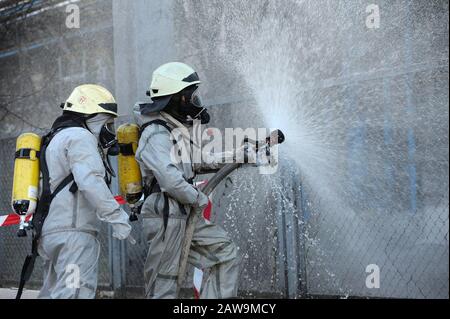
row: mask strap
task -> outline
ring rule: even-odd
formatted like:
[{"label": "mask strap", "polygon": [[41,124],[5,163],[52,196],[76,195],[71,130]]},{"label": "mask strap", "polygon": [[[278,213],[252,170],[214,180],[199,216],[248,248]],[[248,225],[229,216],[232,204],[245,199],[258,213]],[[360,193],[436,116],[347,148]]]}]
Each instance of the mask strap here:
[{"label": "mask strap", "polygon": [[202,113],[203,112],[207,109],[203,107],[201,111],[199,113],[195,115],[193,119],[198,119],[199,117]]}]

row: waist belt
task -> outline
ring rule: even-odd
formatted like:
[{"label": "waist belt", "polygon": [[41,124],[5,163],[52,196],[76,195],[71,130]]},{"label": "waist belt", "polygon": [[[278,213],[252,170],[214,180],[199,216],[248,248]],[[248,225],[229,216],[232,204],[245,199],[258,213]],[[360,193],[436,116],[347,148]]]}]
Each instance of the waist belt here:
[{"label": "waist belt", "polygon": [[[158,193],[162,193],[164,197],[163,218],[164,231],[163,236],[163,240],[164,242],[169,216],[169,207],[170,209],[169,203],[169,199],[170,195],[166,192],[162,192],[160,185],[158,183],[157,179],[154,177],[150,185],[145,184],[143,189],[144,193],[144,199],[147,199],[151,194]],[[183,204],[182,204],[177,201],[179,208],[183,215],[187,215],[187,212]],[[193,177],[192,179],[186,180],[189,184],[193,185]]]},{"label": "waist belt", "polygon": [[[149,196],[154,193],[158,193],[162,192],[162,191],[156,178],[154,177],[150,185],[146,184],[144,184],[143,191],[144,195],[144,199],[145,199]],[[189,183],[189,184],[193,185],[194,178],[192,178],[185,181]]]}]

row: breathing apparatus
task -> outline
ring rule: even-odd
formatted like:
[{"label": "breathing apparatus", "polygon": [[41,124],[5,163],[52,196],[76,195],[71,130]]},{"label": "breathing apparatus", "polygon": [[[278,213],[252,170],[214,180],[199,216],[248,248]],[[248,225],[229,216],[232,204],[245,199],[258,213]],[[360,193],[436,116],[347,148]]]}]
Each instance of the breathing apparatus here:
[{"label": "breathing apparatus", "polygon": [[206,108],[202,104],[201,98],[199,92],[199,88],[197,85],[195,85],[188,87],[179,93],[174,95],[169,102],[168,106],[163,110],[182,123],[191,126],[193,125],[194,120],[200,120],[202,125],[210,123],[210,116]]},{"label": "breathing apparatus", "polygon": [[130,207],[131,212],[130,217],[130,221],[137,221],[137,216],[140,212],[140,206],[136,204],[141,199],[143,191],[140,167],[135,158],[135,154],[138,146],[139,136],[139,126],[135,124],[122,124],[117,131],[117,135],[119,152],[118,159],[118,171],[119,187],[121,195],[123,196]]}]

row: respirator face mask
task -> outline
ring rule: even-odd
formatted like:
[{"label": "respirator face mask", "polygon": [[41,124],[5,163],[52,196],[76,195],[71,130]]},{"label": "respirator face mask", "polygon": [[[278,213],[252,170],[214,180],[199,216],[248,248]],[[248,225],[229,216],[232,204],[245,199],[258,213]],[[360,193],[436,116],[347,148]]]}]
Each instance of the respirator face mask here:
[{"label": "respirator face mask", "polygon": [[100,149],[103,162],[108,174],[107,173],[105,177],[105,181],[109,184],[111,180],[110,176],[116,177],[116,175],[114,171],[110,162],[110,156],[115,156],[119,155],[119,147],[118,143],[116,139],[115,130],[114,120],[111,115],[105,114],[97,114],[92,116],[85,121],[86,126],[89,131],[96,136],[98,140],[98,144]]},{"label": "respirator face mask", "polygon": [[108,155],[114,156],[114,153],[118,152],[118,147],[116,138],[115,133],[115,129],[114,120],[112,116],[107,114],[96,114],[90,117],[84,122],[88,130],[97,137],[100,146],[104,151],[108,151]]},{"label": "respirator face mask", "polygon": [[208,124],[210,121],[210,116],[206,108],[203,107],[201,98],[198,87],[194,87],[193,92],[192,90],[188,91],[185,97],[188,102],[188,109],[187,116],[189,121],[192,122],[195,120],[200,120],[202,124]]},{"label": "respirator face mask", "polygon": [[119,146],[116,138],[115,131],[115,126],[113,121],[108,121],[110,122],[105,123],[101,129],[100,132],[99,136],[99,140],[100,144],[103,149],[107,149],[107,154],[110,156],[117,156],[119,153]]}]

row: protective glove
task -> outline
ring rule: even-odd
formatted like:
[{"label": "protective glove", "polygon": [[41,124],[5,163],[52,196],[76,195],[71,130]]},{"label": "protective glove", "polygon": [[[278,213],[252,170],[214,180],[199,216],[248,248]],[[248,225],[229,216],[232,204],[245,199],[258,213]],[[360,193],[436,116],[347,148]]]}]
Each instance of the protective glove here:
[{"label": "protective glove", "polygon": [[121,207],[120,209],[120,214],[124,217],[120,219],[122,220],[115,223],[111,223],[112,225],[113,232],[112,236],[120,240],[124,240],[128,238],[131,232],[132,228],[130,224],[128,222],[128,215]]},{"label": "protective glove", "polygon": [[112,224],[113,232],[112,236],[120,240],[124,240],[127,239],[131,232],[131,226],[128,224]]},{"label": "protective glove", "polygon": [[123,240],[127,239],[130,244],[135,245],[136,243],[136,241],[130,233],[131,231],[131,226],[128,225],[129,227],[129,231],[124,229],[123,227],[127,225],[118,224],[115,224],[113,227],[113,237],[119,239],[119,240]]},{"label": "protective glove", "polygon": [[274,167],[278,165],[278,150],[277,146],[275,146],[267,150],[267,148],[261,149],[257,154],[257,166],[267,166]]},{"label": "protective glove", "polygon": [[196,201],[193,205],[194,209],[202,211],[208,205],[209,201],[209,200],[208,196],[199,190],[198,191],[197,199]]},{"label": "protective glove", "polygon": [[253,145],[246,144],[237,149],[236,148],[235,157],[236,163],[244,163],[257,164],[257,154]]}]

